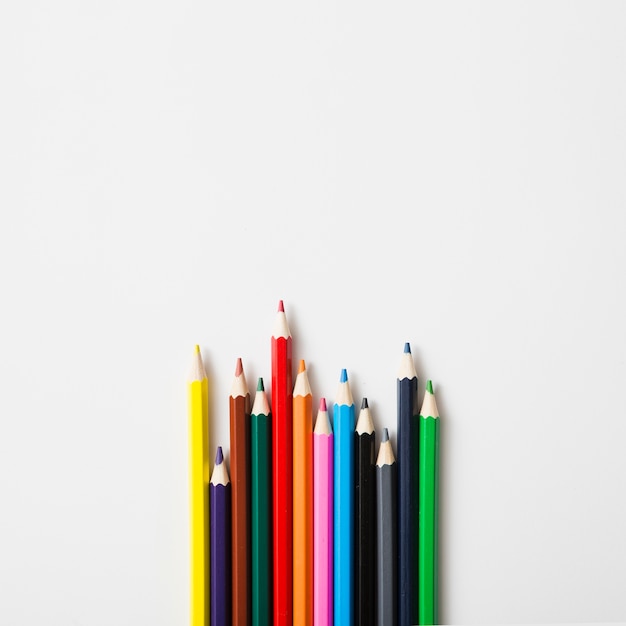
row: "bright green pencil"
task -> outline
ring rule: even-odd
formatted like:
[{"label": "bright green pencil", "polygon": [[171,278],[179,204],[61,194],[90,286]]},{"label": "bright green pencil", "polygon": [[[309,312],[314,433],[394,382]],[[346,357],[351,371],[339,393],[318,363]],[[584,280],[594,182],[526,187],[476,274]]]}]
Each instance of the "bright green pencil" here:
[{"label": "bright green pencil", "polygon": [[270,583],[272,579],[271,562],[271,528],[270,524],[271,500],[271,419],[269,403],[264,390],[263,378],[259,378],[254,404],[251,413],[251,536],[252,558],[252,626],[267,626],[271,625],[270,599],[271,595]]},{"label": "bright green pencil", "polygon": [[419,532],[418,537],[419,545],[418,568],[418,608],[420,625],[432,625],[438,623],[438,587],[437,583],[438,573],[438,501],[439,415],[430,379],[427,384],[419,421],[420,431],[419,440],[420,444],[419,463]]}]

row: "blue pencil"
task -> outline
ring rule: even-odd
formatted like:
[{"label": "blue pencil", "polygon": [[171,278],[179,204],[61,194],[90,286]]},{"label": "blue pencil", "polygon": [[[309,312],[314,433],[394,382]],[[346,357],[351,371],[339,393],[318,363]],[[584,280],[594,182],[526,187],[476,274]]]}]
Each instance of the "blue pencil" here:
[{"label": "blue pencil", "polygon": [[354,447],[355,407],[346,372],[343,368],[334,408],[334,454],[335,458],[334,475],[334,626],[353,626],[354,606],[354,491],[355,487],[354,476]]}]

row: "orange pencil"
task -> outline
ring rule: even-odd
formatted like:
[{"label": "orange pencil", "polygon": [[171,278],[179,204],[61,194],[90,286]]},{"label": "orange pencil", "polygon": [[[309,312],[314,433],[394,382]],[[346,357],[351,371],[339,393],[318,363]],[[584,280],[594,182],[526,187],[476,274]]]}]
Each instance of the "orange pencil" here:
[{"label": "orange pencil", "polygon": [[313,504],[312,445],[313,422],[312,413],[312,394],[308,379],[305,362],[301,359],[293,393],[293,614],[298,620],[298,626],[311,626],[313,622]]}]

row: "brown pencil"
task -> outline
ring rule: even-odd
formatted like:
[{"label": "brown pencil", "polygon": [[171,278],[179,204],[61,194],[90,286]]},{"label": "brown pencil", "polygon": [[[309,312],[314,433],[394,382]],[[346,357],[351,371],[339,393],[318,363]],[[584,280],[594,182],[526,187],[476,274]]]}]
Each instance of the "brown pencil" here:
[{"label": "brown pencil", "polygon": [[250,521],[250,397],[244,373],[241,359],[238,359],[230,400],[230,456],[232,495],[232,514],[231,518],[232,536],[232,626],[249,626],[251,618],[251,575],[250,558],[251,552]]}]

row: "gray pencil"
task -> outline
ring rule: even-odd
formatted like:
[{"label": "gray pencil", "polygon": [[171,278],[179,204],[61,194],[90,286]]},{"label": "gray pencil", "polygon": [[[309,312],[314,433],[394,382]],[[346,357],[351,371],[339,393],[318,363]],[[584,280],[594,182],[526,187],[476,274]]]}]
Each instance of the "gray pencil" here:
[{"label": "gray pencil", "polygon": [[377,517],[376,521],[377,551],[377,605],[376,610],[378,626],[397,626],[397,565],[396,561],[397,543],[397,516],[396,497],[397,483],[395,458],[387,430],[384,428],[376,465],[376,488],[377,492],[376,503]]}]

